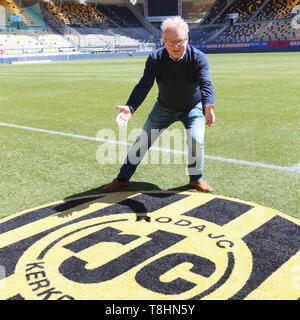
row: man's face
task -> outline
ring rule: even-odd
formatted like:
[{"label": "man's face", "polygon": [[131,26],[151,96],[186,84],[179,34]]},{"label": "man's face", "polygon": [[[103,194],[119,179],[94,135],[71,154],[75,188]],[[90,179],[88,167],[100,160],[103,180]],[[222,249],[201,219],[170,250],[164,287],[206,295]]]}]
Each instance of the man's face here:
[{"label": "man's face", "polygon": [[178,28],[174,29],[169,29],[165,30],[163,37],[163,41],[167,51],[171,57],[175,59],[176,60],[180,58],[183,54],[185,51],[188,41],[188,34],[184,31]]}]

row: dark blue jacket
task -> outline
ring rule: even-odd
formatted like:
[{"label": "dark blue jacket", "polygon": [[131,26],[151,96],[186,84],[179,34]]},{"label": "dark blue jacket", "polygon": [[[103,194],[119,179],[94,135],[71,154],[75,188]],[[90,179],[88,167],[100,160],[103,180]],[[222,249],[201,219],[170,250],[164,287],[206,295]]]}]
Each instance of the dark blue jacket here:
[{"label": "dark blue jacket", "polygon": [[157,83],[159,91],[158,96],[158,100],[167,108],[177,111],[187,111],[193,107],[201,101],[204,106],[214,104],[214,89],[210,79],[209,70],[209,63],[204,53],[192,46],[187,45],[186,51],[182,59],[178,61],[172,60],[164,46],[152,52],[147,59],[143,75],[139,82],[133,90],[126,104],[134,111],[139,107],[146,97],[152,87],[155,79]]}]

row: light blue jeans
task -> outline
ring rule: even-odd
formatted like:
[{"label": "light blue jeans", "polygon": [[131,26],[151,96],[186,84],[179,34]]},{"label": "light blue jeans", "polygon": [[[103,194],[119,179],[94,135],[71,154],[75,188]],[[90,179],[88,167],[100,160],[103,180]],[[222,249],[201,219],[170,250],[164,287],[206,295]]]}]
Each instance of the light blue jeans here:
[{"label": "light blue jeans", "polygon": [[158,100],[154,106],[145,123],[141,133],[129,151],[126,159],[120,170],[120,172],[117,176],[118,180],[124,180],[129,181],[148,150],[158,137],[172,124],[177,121],[181,121],[186,129],[188,150],[188,172],[190,179],[190,181],[195,182],[203,177],[202,173],[204,164],[204,144],[205,120],[203,112],[203,108],[201,102],[199,103],[190,110],[185,112],[178,112],[165,108]]}]

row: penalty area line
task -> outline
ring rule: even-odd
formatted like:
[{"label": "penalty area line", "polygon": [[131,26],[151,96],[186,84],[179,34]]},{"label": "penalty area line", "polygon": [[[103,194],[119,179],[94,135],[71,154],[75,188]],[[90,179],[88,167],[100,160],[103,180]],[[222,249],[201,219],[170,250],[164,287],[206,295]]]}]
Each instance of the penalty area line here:
[{"label": "penalty area line", "polygon": [[[25,130],[39,132],[67,137],[87,140],[119,145],[132,146],[132,143],[122,141],[106,139],[75,134],[56,131],[49,130],[18,125],[0,122],[0,126],[8,127]],[[217,156],[205,155],[205,158],[209,160],[224,162],[236,164],[240,165],[257,167],[267,169],[291,172],[300,173],[300,162],[290,167],[276,166],[276,165],[260,163],[261,162],[254,162],[243,160],[234,159],[221,157]],[[151,147],[151,150],[170,153],[175,154],[180,154],[185,155],[188,153],[185,151],[176,150],[165,148]]]}]

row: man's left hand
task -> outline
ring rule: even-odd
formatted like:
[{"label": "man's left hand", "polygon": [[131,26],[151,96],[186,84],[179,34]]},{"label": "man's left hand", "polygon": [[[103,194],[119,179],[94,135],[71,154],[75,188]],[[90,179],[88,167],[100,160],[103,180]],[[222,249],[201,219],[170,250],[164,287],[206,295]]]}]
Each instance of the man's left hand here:
[{"label": "man's left hand", "polygon": [[206,109],[205,107],[204,113],[206,121],[206,125],[210,127],[211,125],[212,127],[215,121],[215,115],[213,109],[214,108],[211,108],[207,107]]}]

